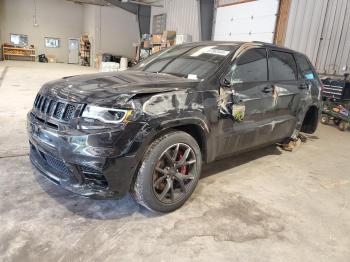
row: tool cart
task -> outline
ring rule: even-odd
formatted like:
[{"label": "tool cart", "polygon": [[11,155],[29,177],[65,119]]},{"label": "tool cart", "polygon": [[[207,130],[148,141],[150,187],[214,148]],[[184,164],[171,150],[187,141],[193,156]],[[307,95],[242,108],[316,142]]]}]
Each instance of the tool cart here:
[{"label": "tool cart", "polygon": [[348,75],[346,74],[343,80],[336,80],[327,78],[322,80],[323,86],[323,108],[322,112],[321,123],[325,124],[329,124],[331,119],[335,125],[337,125],[340,130],[343,131],[347,130],[350,124],[350,81],[347,80]]}]

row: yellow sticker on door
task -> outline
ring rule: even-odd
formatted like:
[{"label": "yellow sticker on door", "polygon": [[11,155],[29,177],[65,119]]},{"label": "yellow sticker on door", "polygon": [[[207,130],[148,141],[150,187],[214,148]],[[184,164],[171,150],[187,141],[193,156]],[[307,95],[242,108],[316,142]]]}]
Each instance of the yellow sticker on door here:
[{"label": "yellow sticker on door", "polygon": [[232,114],[235,120],[239,121],[243,121],[245,114],[245,106],[243,105],[233,105],[232,108]]}]

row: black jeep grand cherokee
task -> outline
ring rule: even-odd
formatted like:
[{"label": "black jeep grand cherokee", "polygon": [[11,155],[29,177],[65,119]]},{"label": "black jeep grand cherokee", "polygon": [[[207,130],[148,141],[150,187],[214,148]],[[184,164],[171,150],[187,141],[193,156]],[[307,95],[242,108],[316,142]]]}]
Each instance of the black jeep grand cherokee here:
[{"label": "black jeep grand cherokee", "polygon": [[220,158],[284,140],[295,139],[300,131],[312,133],[316,130],[320,106],[321,84],[307,57],[294,51],[263,43],[213,42],[200,42],[173,47],[149,57],[130,70],[118,73],[103,73],[68,77],[45,84],[36,97],[33,108],[28,115],[28,129],[31,148],[30,158],[35,166],[49,179],[67,189],[82,195],[98,198],[115,198],[123,196],[130,191],[138,203],[153,211],[170,212],[180,207],[190,197],[198,182],[203,162],[208,163]]}]

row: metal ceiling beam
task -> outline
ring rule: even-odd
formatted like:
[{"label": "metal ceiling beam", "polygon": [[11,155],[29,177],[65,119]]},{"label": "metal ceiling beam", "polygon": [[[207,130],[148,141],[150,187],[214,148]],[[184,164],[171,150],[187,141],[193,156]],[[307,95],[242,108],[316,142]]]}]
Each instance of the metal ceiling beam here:
[{"label": "metal ceiling beam", "polygon": [[71,2],[82,5],[82,4],[86,4],[100,6],[106,6],[110,5],[110,3],[106,1],[102,0],[67,0],[65,1]]}]

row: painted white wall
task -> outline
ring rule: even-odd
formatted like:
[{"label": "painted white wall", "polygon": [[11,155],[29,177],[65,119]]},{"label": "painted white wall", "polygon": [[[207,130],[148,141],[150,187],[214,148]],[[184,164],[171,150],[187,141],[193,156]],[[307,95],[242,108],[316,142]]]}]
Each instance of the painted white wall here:
[{"label": "painted white wall", "polygon": [[92,46],[92,61],[99,54],[108,53],[122,56],[130,58],[134,58],[135,53],[135,49],[132,44],[140,41],[139,30],[137,19],[135,15],[120,8],[112,6],[103,7],[91,5],[86,5],[84,8],[84,33],[89,35]]},{"label": "painted white wall", "polygon": [[[37,19],[38,27],[34,27],[33,23],[34,9],[34,1],[28,0],[2,0],[2,10],[1,17],[1,38],[4,44],[6,42],[10,43],[10,33],[24,34],[28,36],[28,45],[34,44],[37,54],[44,53],[48,55],[56,55],[58,62],[68,62],[68,38],[80,37],[83,27],[83,6],[60,0],[37,0]],[[59,38],[61,46],[58,48],[46,48],[44,44],[44,37],[52,37]]]},{"label": "painted white wall", "polygon": [[152,33],[153,19],[153,15],[164,14],[164,12],[167,16],[166,21],[166,30],[176,31],[178,35],[179,34],[188,34],[192,36],[192,41],[200,41],[200,8],[198,0],[161,0],[156,3],[163,6],[163,8],[159,7],[152,6],[151,11],[151,31]]},{"label": "painted white wall", "polygon": [[232,41],[260,41],[272,43],[274,35],[276,19],[276,15],[278,12],[279,0],[259,0],[255,1],[221,7],[217,8],[215,20],[214,33],[213,40]]},{"label": "painted white wall", "polygon": [[[138,23],[135,15],[120,8],[112,6],[101,7],[93,5],[81,5],[62,0],[37,0],[37,17],[38,27],[34,27],[33,23],[34,7],[34,0],[0,0],[0,38],[4,42],[10,42],[10,33],[24,34],[28,36],[29,45],[34,44],[38,54],[55,55],[59,62],[68,62],[68,38],[79,38],[83,33],[87,33],[90,37],[92,45],[92,52],[91,57],[93,62],[96,54],[109,53],[134,58],[134,50],[133,43],[139,41],[139,32]],[[46,48],[44,44],[44,37],[51,37],[60,38],[61,48]]]},{"label": "painted white wall", "polygon": [[140,34],[136,15],[117,7],[102,7],[100,12],[98,12],[98,17],[96,25],[96,49],[101,53],[110,53],[125,56],[130,58],[134,57],[135,52],[133,47],[133,43],[137,43],[140,39],[139,36]]}]

